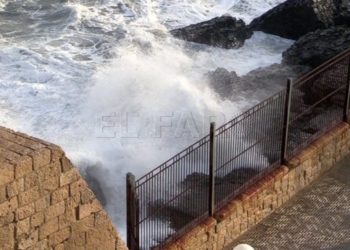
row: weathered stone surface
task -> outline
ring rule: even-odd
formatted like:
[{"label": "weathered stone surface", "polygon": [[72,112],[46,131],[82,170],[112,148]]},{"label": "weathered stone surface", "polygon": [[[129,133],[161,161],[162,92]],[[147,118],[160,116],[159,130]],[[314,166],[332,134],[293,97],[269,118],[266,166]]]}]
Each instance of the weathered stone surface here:
[{"label": "weathered stone surface", "polygon": [[71,225],[71,223],[76,222],[77,218],[76,217],[76,210],[74,209],[66,209],[65,213],[59,216],[59,229],[62,229],[66,227]]},{"label": "weathered stone surface", "polygon": [[48,195],[41,197],[36,201],[35,202],[35,211],[38,212],[39,212],[45,209],[50,206],[50,195]]},{"label": "weathered stone surface", "polygon": [[[125,245],[116,232],[108,216],[82,177],[65,156],[62,150],[58,147],[35,138],[0,127],[0,249],[17,249],[36,250],[53,249],[57,250],[68,249],[82,250],[91,249],[126,249]],[[86,244],[85,234],[89,231],[89,244]],[[104,225],[106,235],[101,235],[102,225]],[[107,233],[110,228],[114,233]]]},{"label": "weathered stone surface", "polygon": [[26,249],[32,246],[38,242],[38,230],[35,230],[35,231],[29,234],[25,234],[21,237],[19,238],[18,245],[18,249]]},{"label": "weathered stone surface", "polygon": [[38,212],[40,213],[33,214],[30,218],[30,222],[32,227],[37,227],[44,223],[44,212]]},{"label": "weathered stone surface", "polygon": [[57,217],[47,222],[40,227],[39,232],[39,238],[40,240],[45,238],[51,234],[57,231],[58,231],[58,219]]},{"label": "weathered stone surface", "polygon": [[38,173],[39,181],[42,182],[43,182],[49,179],[60,175],[61,169],[61,167],[60,162],[53,162],[48,165],[37,169],[36,172]]},{"label": "weathered stone surface", "polygon": [[75,168],[68,171],[67,171],[60,176],[60,186],[62,186],[73,183],[73,182],[78,180],[80,176],[80,175],[77,169],[76,170]]},{"label": "weathered stone surface", "polygon": [[324,29],[334,25],[334,20],[339,14],[340,4],[341,0],[290,0],[284,2],[265,13],[261,16],[253,20],[249,25],[252,30],[264,32],[286,38],[295,40],[308,33],[320,29]]},{"label": "weathered stone surface", "polygon": [[65,155],[61,160],[62,172],[63,173],[73,168],[73,164],[70,161]]},{"label": "weathered stone surface", "polygon": [[234,49],[242,47],[244,45],[244,41],[252,36],[253,33],[247,28],[243,20],[237,20],[236,18],[229,16],[221,16],[207,21],[192,25],[182,28],[172,30],[171,34],[176,37],[187,41],[199,43],[229,49]]},{"label": "weathered stone surface", "polygon": [[15,213],[16,217],[16,220],[21,220],[25,218],[30,216],[35,213],[35,206],[33,201],[32,203],[31,203],[27,205],[16,209]]},{"label": "weathered stone surface", "polygon": [[31,189],[19,194],[18,197],[19,205],[20,207],[26,205],[39,199],[40,198],[40,194],[39,187],[37,186],[32,188]]},{"label": "weathered stone surface", "polygon": [[87,249],[91,249],[91,250],[99,248],[109,250],[114,250],[115,248],[115,244],[116,234],[115,230],[108,221],[104,223],[99,225],[95,227],[91,230],[86,233],[86,241]]},{"label": "weathered stone surface", "polygon": [[97,225],[101,224],[106,221],[109,220],[109,217],[107,213],[103,210],[100,211],[95,214],[95,225]]},{"label": "weathered stone surface", "polygon": [[39,241],[34,245],[33,250],[47,250],[49,248],[48,245],[48,240],[46,239],[44,239]]},{"label": "weathered stone surface", "polygon": [[29,155],[32,157],[33,161],[33,167],[35,170],[42,167],[49,165],[51,161],[51,150],[47,148],[40,148]]},{"label": "weathered stone surface", "polygon": [[67,199],[69,195],[69,187],[67,186],[65,186],[59,189],[58,189],[52,193],[51,198],[51,203],[52,205],[57,203],[61,201],[63,201]]},{"label": "weathered stone surface", "polygon": [[72,223],[72,231],[77,232],[85,232],[93,228],[94,226],[94,214],[89,215],[91,216],[86,217],[83,219],[76,222]]},{"label": "weathered stone surface", "polygon": [[47,208],[44,213],[45,215],[45,221],[48,221],[59,216],[60,215],[64,214],[65,210],[65,201],[62,201],[58,203]]},{"label": "weathered stone surface", "polygon": [[22,156],[22,157],[18,159],[14,162],[15,164],[15,178],[18,179],[29,173],[31,173],[33,170],[33,161],[31,157],[27,156]]},{"label": "weathered stone surface", "polygon": [[102,210],[102,206],[101,205],[97,199],[94,199],[91,203],[85,204],[80,205],[79,208],[79,219],[82,219],[88,216],[92,213],[94,213],[98,212]]},{"label": "weathered stone surface", "polygon": [[13,198],[11,197],[15,196],[24,191],[24,178],[19,178],[21,179],[17,179],[13,182],[7,185],[6,188],[8,198]]},{"label": "weathered stone surface", "polygon": [[18,204],[17,197],[12,197],[14,198],[9,199],[0,204],[0,216],[5,216],[13,212],[16,208],[17,210]]},{"label": "weathered stone surface", "polygon": [[41,182],[40,183],[40,187],[43,194],[44,195],[49,195],[53,193],[53,192],[59,188],[59,177],[58,175],[49,178]]},{"label": "weathered stone surface", "polygon": [[84,248],[86,241],[85,232],[78,232],[74,230],[72,230],[72,237],[69,238],[65,244],[67,250],[68,249],[86,249]]},{"label": "weathered stone surface", "polygon": [[15,230],[16,228],[16,236],[18,237],[22,235],[24,233],[28,233],[30,230],[30,219],[29,217],[17,222],[16,226]]},{"label": "weathered stone surface", "polygon": [[37,172],[32,172],[28,174],[24,177],[24,189],[27,190],[28,190],[35,186],[39,186],[39,177]]},{"label": "weathered stone surface", "polygon": [[14,236],[13,238],[14,232],[14,224],[10,224],[5,226],[0,227],[0,249],[14,249]]},{"label": "weathered stone surface", "polygon": [[69,227],[67,227],[54,233],[49,236],[49,243],[51,246],[55,246],[67,239],[71,236],[71,228]]},{"label": "weathered stone surface", "polygon": [[350,47],[350,28],[344,27],[333,27],[328,29],[323,30],[319,30],[310,33],[302,37],[297,41],[288,49],[283,53],[283,62],[290,65],[305,65],[310,66],[314,68],[320,65]]},{"label": "weathered stone surface", "polygon": [[28,148],[34,150],[45,147],[45,145],[41,143],[41,141],[36,138],[28,137],[30,136],[2,127],[0,127],[0,137],[5,139],[11,142],[13,142],[20,145]]},{"label": "weathered stone surface", "polygon": [[2,161],[4,159],[0,159],[0,173],[1,171],[0,180],[0,186],[2,186],[13,181],[15,177],[14,167],[13,165],[6,162]]}]

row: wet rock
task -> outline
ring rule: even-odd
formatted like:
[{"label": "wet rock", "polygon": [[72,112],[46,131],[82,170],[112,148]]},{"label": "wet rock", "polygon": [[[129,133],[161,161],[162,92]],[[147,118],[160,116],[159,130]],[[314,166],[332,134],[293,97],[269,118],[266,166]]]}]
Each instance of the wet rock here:
[{"label": "wet rock", "polygon": [[227,49],[236,49],[242,47],[244,44],[245,40],[250,38],[254,33],[247,28],[243,20],[237,20],[236,18],[229,16],[221,16],[207,21],[181,28],[172,30],[170,33],[175,37],[191,42],[199,43]]},{"label": "wet rock", "polygon": [[233,99],[238,96],[249,97],[249,99],[254,99],[263,100],[269,97],[285,87],[288,78],[298,79],[303,75],[310,71],[310,68],[306,66],[279,64],[274,64],[267,67],[258,68],[243,76],[239,77],[234,71],[230,72],[224,68],[219,68],[214,71],[209,71],[206,75],[213,90],[220,95],[221,98],[226,99]]},{"label": "wet rock", "polygon": [[283,54],[283,63],[291,65],[306,65],[314,68],[322,64],[350,47],[350,28],[342,26],[344,27],[334,27],[327,29],[323,30],[319,30],[310,33],[302,37],[297,41],[287,50]]},{"label": "wet rock", "polygon": [[255,31],[262,31],[266,33],[276,35],[284,38],[296,40],[307,33],[321,29],[325,29],[334,25],[336,18],[337,20],[337,25],[341,23],[343,19],[339,18],[340,13],[339,13],[342,8],[342,0],[290,0],[284,2],[265,13],[261,16],[255,19],[249,24],[249,28]]},{"label": "wet rock", "polygon": [[209,80],[209,82],[212,88],[223,98],[228,98],[232,96],[233,92],[233,87],[235,83],[235,82],[239,82],[240,79],[236,73],[236,72],[232,71],[230,72],[226,69],[222,68],[218,68],[214,71],[208,72],[207,76]]}]

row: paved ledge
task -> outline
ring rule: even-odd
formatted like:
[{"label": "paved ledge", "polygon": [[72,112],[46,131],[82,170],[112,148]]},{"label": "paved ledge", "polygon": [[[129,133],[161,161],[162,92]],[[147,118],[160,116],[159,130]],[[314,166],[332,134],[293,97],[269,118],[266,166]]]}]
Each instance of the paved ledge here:
[{"label": "paved ledge", "polygon": [[293,250],[297,249],[318,250],[322,249],[333,250],[346,250],[350,249],[350,156],[347,156],[319,178],[278,209],[268,217],[239,238],[224,250],[232,250],[234,246],[243,243],[250,244],[256,250]]}]

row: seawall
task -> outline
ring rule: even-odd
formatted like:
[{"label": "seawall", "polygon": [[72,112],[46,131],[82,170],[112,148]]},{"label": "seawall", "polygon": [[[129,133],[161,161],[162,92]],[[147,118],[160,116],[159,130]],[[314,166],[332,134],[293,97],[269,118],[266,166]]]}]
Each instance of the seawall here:
[{"label": "seawall", "polygon": [[33,249],[37,250],[44,249],[65,250],[75,249],[126,250],[127,248],[114,227],[108,215],[75,167],[71,163],[61,148],[53,144],[0,126],[0,249]]}]

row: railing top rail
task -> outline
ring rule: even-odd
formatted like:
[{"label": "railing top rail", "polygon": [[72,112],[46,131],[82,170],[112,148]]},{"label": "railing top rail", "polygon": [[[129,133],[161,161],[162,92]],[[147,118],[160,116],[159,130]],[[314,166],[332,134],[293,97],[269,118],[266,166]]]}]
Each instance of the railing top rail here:
[{"label": "railing top rail", "polygon": [[185,149],[168,160],[153,170],[144,175],[136,181],[136,188],[140,187],[139,186],[150,178],[155,176],[164,171],[170,167],[176,162],[180,160],[193,151],[200,147],[209,142],[209,135],[204,136],[204,137]]},{"label": "railing top rail", "polygon": [[228,122],[216,129],[217,134],[219,134],[228,129],[232,127],[240,122],[245,119],[251,116],[256,113],[256,112],[269,105],[270,103],[285,95],[285,89],[282,90],[270,97],[266,99],[257,105],[249,109],[240,115],[232,119]]}]

